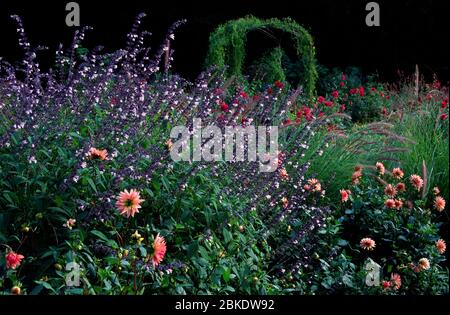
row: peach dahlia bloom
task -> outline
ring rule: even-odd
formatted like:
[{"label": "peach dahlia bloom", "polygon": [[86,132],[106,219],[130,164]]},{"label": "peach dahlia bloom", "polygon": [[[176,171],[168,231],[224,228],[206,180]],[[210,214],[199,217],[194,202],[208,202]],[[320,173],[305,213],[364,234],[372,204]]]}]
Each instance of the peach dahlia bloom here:
[{"label": "peach dahlia bloom", "polygon": [[376,165],[376,167],[380,175],[384,175],[385,171],[385,167],[381,162],[377,162]]},{"label": "peach dahlia bloom", "polygon": [[445,199],[439,196],[435,198],[434,205],[435,209],[441,212],[445,209],[446,203]]},{"label": "peach dahlia bloom", "polygon": [[320,192],[321,190],[321,185],[319,181],[317,179],[313,178],[308,180],[308,185],[309,183],[310,189],[312,189],[313,191]]},{"label": "peach dahlia bloom", "polygon": [[286,197],[282,197],[281,201],[283,205],[284,208],[287,208],[289,204],[288,198]]},{"label": "peach dahlia bloom", "polygon": [[91,159],[95,159],[104,160],[106,159],[108,154],[107,151],[108,150],[100,150],[96,148],[93,147],[89,149],[88,155]]},{"label": "peach dahlia bloom", "polygon": [[370,238],[362,238],[360,242],[360,247],[365,250],[371,251],[374,250],[374,249],[376,245],[375,241]]},{"label": "peach dahlia bloom", "polygon": [[395,273],[391,274],[391,282],[394,289],[398,290],[401,286],[401,276],[398,274]]},{"label": "peach dahlia bloom", "polygon": [[12,269],[16,269],[21,263],[22,259],[24,259],[24,256],[13,251],[9,251],[6,255],[5,257],[6,259],[6,267]]},{"label": "peach dahlia bloom", "polygon": [[439,195],[440,193],[440,189],[438,187],[434,187],[433,190],[434,195]]},{"label": "peach dahlia bloom", "polygon": [[396,188],[393,185],[389,184],[385,187],[384,192],[385,194],[390,197],[394,197],[397,193],[397,192]]},{"label": "peach dahlia bloom", "polygon": [[418,175],[414,174],[410,176],[410,181],[413,186],[419,191],[420,191],[421,187],[422,189],[423,183],[423,179]]},{"label": "peach dahlia bloom", "polygon": [[440,240],[436,241],[436,248],[440,254],[443,254],[446,250],[446,244],[444,240],[442,239],[438,239]]},{"label": "peach dahlia bloom", "polygon": [[430,263],[428,259],[426,258],[421,258],[418,263],[421,270],[428,270],[430,267]]},{"label": "peach dahlia bloom", "polygon": [[140,194],[137,190],[131,189],[130,191],[126,190],[122,191],[117,198],[116,206],[120,212],[120,214],[127,217],[127,218],[132,217],[134,217],[135,213],[139,213],[139,209],[141,208],[141,204],[144,200],[140,198]]},{"label": "peach dahlia bloom", "polygon": [[76,220],[71,218],[69,218],[63,226],[66,227],[71,230],[75,225],[76,224]]},{"label": "peach dahlia bloom", "polygon": [[157,266],[163,260],[166,253],[167,248],[166,243],[164,237],[160,236],[158,232],[153,243],[153,255],[152,253],[151,258],[153,265],[153,266]]},{"label": "peach dahlia bloom", "polygon": [[362,176],[362,172],[360,171],[355,171],[352,175],[352,183],[354,184],[358,184],[360,180],[360,179]]},{"label": "peach dahlia bloom", "polygon": [[394,178],[399,179],[403,178],[404,174],[404,172],[399,168],[395,168],[392,170],[392,174]]}]

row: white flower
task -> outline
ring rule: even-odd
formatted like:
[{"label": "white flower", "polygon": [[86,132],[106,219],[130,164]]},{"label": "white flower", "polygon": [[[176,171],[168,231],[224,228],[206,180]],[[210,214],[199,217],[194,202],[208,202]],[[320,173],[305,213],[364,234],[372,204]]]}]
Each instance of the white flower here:
[{"label": "white flower", "polygon": [[32,164],[32,163],[36,164],[37,162],[36,158],[33,156],[32,155],[29,159],[29,163]]}]

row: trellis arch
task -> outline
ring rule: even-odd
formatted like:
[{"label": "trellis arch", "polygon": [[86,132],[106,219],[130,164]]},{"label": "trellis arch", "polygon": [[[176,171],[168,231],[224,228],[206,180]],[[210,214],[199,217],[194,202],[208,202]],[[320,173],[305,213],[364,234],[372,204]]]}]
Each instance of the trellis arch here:
[{"label": "trellis arch", "polygon": [[280,19],[275,18],[264,20],[251,16],[233,20],[219,26],[210,36],[209,41],[209,47],[206,59],[206,66],[215,65],[219,67],[228,66],[228,75],[242,75],[246,52],[245,49],[248,31],[264,28],[271,28],[283,31],[291,35],[295,50],[298,58],[303,58],[305,72],[302,84],[305,92],[308,96],[312,96],[315,92],[315,86],[318,75],[317,72],[315,58],[315,49],[312,37],[306,29],[290,18]]}]

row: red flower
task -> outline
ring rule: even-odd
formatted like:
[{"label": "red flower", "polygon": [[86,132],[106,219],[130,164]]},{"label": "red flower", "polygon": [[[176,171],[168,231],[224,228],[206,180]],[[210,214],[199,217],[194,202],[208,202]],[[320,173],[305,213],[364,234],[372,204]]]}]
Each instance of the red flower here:
[{"label": "red flower", "polygon": [[281,81],[277,80],[274,84],[275,86],[281,89],[285,86],[284,85]]},{"label": "red flower", "polygon": [[349,94],[352,95],[356,94],[359,90],[356,88],[352,88],[354,89],[350,89]]},{"label": "red flower", "polygon": [[319,96],[317,100],[319,104],[320,103],[322,103],[326,100],[325,99],[323,96]]},{"label": "red flower", "polygon": [[19,254],[12,251],[10,251],[6,256],[6,266],[7,268],[16,269],[21,263],[22,259],[24,259],[24,256]]},{"label": "red flower", "polygon": [[342,75],[342,81],[346,81],[346,76],[343,72]]},{"label": "red flower", "polygon": [[346,106],[343,104],[340,105],[340,109],[343,113],[346,109]]},{"label": "red flower", "polygon": [[255,101],[259,101],[260,99],[261,98],[257,95],[255,95],[251,98]]},{"label": "red flower", "polygon": [[433,82],[432,87],[434,89],[438,89],[436,90],[440,89],[441,85],[440,81],[437,80]]},{"label": "red flower", "polygon": [[441,120],[443,120],[447,119],[448,115],[444,113],[444,115],[443,113],[440,117]]},{"label": "red flower", "polygon": [[341,87],[343,88],[345,86],[345,82],[343,80],[340,84]]},{"label": "red flower", "polygon": [[118,99],[116,98],[112,98],[110,103],[112,104],[110,105],[117,105],[118,103]]},{"label": "red flower", "polygon": [[392,199],[387,199],[385,202],[385,206],[390,209],[396,208],[395,207],[395,201]]},{"label": "red flower", "polygon": [[284,122],[284,125],[287,125],[291,123],[291,120],[290,119],[286,119]]},{"label": "red flower", "polygon": [[372,87],[371,90],[371,92],[376,92],[376,88],[374,87]]},{"label": "red flower", "polygon": [[241,91],[239,95],[243,98],[246,99],[248,98],[248,94],[246,92],[242,91]]},{"label": "red flower", "polygon": [[343,203],[348,201],[349,197],[350,194],[351,196],[351,191],[349,190],[340,190],[341,198],[341,200]]},{"label": "red flower", "polygon": [[271,87],[270,86],[267,90],[268,95],[269,94],[272,94],[273,91]]},{"label": "red flower", "polygon": [[324,102],[325,106],[330,107],[332,107],[334,103],[331,101],[326,101]]},{"label": "red flower", "polygon": [[448,104],[447,100],[443,100],[441,104],[441,108],[443,109],[447,108],[447,104]]},{"label": "red flower", "polygon": [[332,96],[335,98],[338,98],[339,94],[339,92],[335,90],[335,91],[332,92]]},{"label": "red flower", "polygon": [[220,107],[222,111],[227,112],[229,109],[228,103],[227,105],[225,102],[222,102]]},{"label": "red flower", "polygon": [[401,192],[404,192],[406,189],[406,185],[403,183],[399,183],[396,185],[396,189]]},{"label": "red flower", "polygon": [[319,112],[318,116],[319,118],[324,116],[326,114],[323,112]]},{"label": "red flower", "polygon": [[304,105],[303,104],[302,110],[304,115],[307,116],[311,115],[311,109],[310,109]]},{"label": "red flower", "polygon": [[364,88],[362,85],[359,89],[359,93],[361,97],[363,97],[365,92]]}]

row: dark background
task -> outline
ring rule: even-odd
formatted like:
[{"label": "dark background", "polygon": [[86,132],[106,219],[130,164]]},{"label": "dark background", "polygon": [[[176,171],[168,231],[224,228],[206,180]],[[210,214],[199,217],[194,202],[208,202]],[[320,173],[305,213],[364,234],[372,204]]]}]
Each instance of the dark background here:
[{"label": "dark background", "polygon": [[[274,0],[270,1],[252,0],[230,0],[214,1],[173,0],[159,1],[147,0],[107,1],[103,0],[93,1],[78,0],[81,10],[81,24],[93,26],[94,30],[87,34],[84,46],[90,48],[100,45],[105,46],[108,51],[123,47],[128,33],[136,15],[142,11],[148,14],[141,26],[154,34],[148,41],[151,47],[157,48],[168,27],[175,21],[182,18],[188,19],[188,23],[180,28],[176,34],[174,70],[188,78],[195,78],[203,68],[203,63],[207,49],[209,33],[218,25],[230,19],[238,18],[250,14],[263,18],[290,16],[310,31],[314,38],[319,63],[330,67],[355,65],[367,72],[377,71],[383,80],[394,80],[398,78],[397,71],[401,70],[408,74],[413,73],[416,62],[429,80],[434,72],[445,82],[449,81],[448,61],[449,51],[447,23],[450,13],[448,0],[400,1],[378,1],[381,11],[381,27],[366,27],[365,22],[366,13],[365,6],[370,0],[336,1],[313,0],[309,1],[291,0]],[[26,32],[33,46],[42,44],[50,47],[50,52],[41,53],[41,63],[45,68],[52,64],[54,53],[59,42],[66,46],[70,44],[74,29],[65,26],[65,4],[71,1],[22,1],[0,0],[0,55],[10,62],[19,61],[22,55],[17,43],[16,28],[9,16],[16,13],[23,18]],[[265,48],[276,45],[280,42],[285,45],[283,39],[274,40],[260,32],[249,36],[248,53],[250,57],[259,55]]]}]

